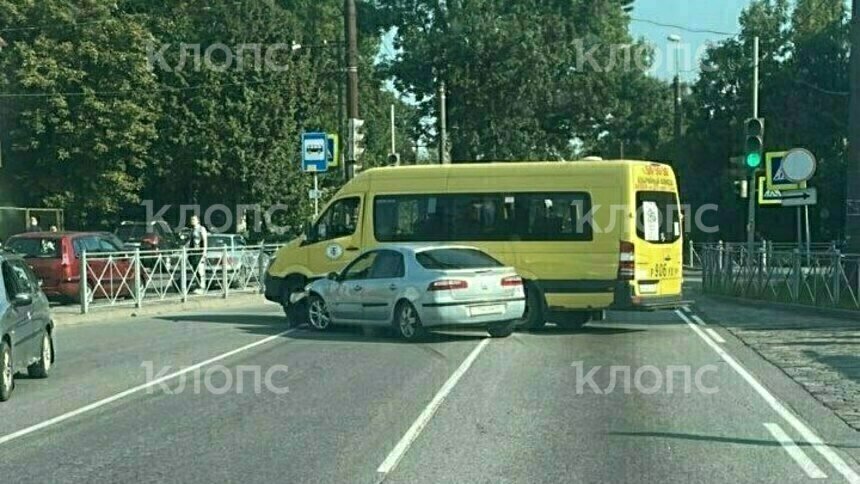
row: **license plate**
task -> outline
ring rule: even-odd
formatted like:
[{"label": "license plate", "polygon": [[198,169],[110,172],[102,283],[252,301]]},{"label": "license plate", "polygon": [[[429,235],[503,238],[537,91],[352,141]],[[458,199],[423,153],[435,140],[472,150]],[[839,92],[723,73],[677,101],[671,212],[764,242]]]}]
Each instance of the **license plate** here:
[{"label": "license plate", "polygon": [[489,315],[502,314],[505,312],[505,305],[490,305],[488,306],[477,306],[469,307],[469,313],[471,317],[485,316]]},{"label": "license plate", "polygon": [[641,294],[656,294],[658,290],[658,285],[654,283],[649,283],[647,284],[641,284],[639,285],[639,289]]}]

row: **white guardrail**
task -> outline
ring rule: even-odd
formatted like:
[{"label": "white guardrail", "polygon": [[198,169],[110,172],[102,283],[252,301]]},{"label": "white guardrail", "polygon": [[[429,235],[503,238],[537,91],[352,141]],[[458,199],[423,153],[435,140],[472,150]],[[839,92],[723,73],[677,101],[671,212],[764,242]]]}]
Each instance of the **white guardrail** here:
[{"label": "white guardrail", "polygon": [[165,251],[143,251],[139,250],[116,252],[82,253],[80,260],[81,272],[88,276],[81,278],[80,291],[81,313],[85,314],[94,309],[118,306],[133,306],[140,308],[148,303],[173,300],[183,302],[196,297],[212,297],[227,298],[232,293],[264,292],[265,273],[272,258],[280,245],[276,244],[265,245],[211,248],[207,251],[192,249]]}]

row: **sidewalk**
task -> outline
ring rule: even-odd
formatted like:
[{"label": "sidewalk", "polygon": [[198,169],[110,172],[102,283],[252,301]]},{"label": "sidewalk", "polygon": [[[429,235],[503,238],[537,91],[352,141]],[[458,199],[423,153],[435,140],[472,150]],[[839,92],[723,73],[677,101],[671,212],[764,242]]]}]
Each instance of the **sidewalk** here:
[{"label": "sidewalk", "polygon": [[695,307],[707,318],[708,323],[721,325],[768,361],[781,369],[789,376],[804,387],[818,400],[831,409],[855,430],[860,430],[860,321],[828,315],[818,315],[809,311],[800,312],[775,307],[764,303],[760,305],[737,303],[727,298],[718,298],[697,294]]},{"label": "sidewalk", "polygon": [[196,296],[183,303],[177,300],[169,301],[147,301],[142,308],[137,308],[132,304],[128,304],[109,307],[91,307],[89,314],[81,314],[78,305],[56,306],[51,308],[53,320],[57,326],[67,326],[81,324],[95,323],[120,319],[195,311],[211,311],[253,305],[272,304],[267,302],[261,294],[256,293],[232,294],[226,299],[219,294]]}]

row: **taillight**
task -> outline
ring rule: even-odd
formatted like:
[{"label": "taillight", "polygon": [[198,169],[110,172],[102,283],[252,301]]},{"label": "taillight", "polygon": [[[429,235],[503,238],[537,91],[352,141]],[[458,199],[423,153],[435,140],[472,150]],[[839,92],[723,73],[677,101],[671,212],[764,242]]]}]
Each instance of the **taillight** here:
[{"label": "taillight", "polygon": [[630,242],[620,241],[618,278],[620,280],[633,280],[635,276],[635,246]]},{"label": "taillight", "polygon": [[468,287],[468,283],[463,280],[440,280],[432,282],[428,285],[427,291],[455,290],[465,289]]},{"label": "taillight", "polygon": [[502,279],[501,282],[502,287],[515,287],[523,285],[523,279],[519,276],[510,276]]}]

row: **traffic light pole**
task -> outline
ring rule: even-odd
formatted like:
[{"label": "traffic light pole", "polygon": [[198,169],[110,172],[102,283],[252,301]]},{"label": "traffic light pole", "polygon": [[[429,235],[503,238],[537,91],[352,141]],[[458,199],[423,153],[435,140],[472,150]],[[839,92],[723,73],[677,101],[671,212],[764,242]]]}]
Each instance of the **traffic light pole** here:
[{"label": "traffic light pole", "polygon": [[[747,245],[749,261],[753,260],[752,255],[754,250],[755,238],[756,216],[757,190],[757,169],[753,169],[751,172],[748,191],[749,195],[748,204]],[[753,118],[759,118],[759,36],[754,37],[753,54]]]},{"label": "traffic light pole", "polygon": [[[355,119],[359,118],[359,97],[358,74],[358,53],[357,10],[355,0],[344,0],[345,26],[345,36],[347,44],[346,60],[347,90],[347,118],[351,119]],[[354,156],[348,156],[344,167],[346,180],[353,179],[354,173],[355,161]],[[355,143],[351,138],[348,143]]]}]

